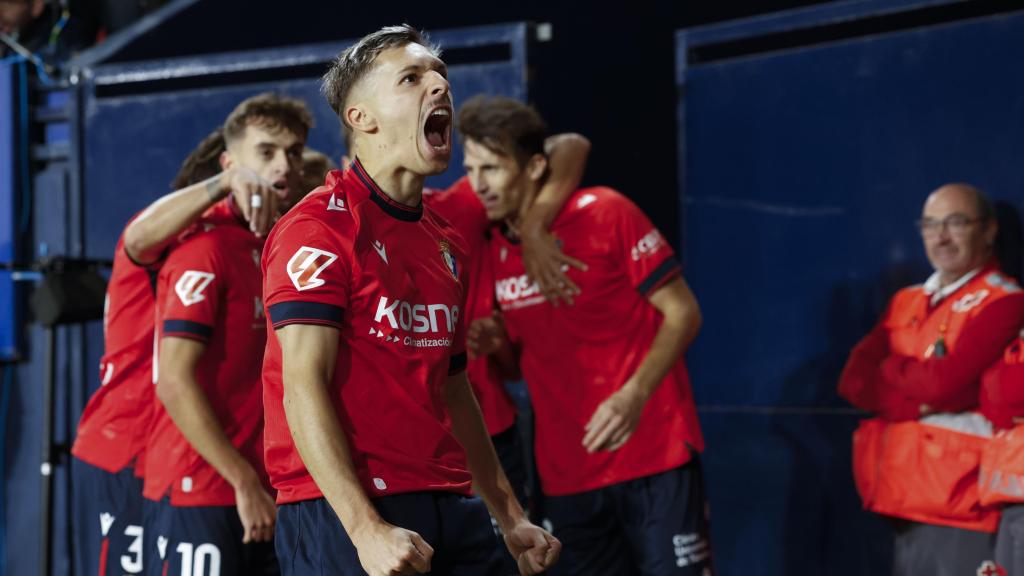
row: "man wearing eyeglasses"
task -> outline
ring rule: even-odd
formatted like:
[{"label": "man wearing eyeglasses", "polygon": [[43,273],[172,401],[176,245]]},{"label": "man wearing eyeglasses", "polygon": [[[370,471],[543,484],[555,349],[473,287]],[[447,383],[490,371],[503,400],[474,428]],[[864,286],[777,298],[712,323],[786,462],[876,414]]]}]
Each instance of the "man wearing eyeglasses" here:
[{"label": "man wearing eyeglasses", "polygon": [[865,508],[895,519],[894,576],[936,576],[974,574],[991,561],[999,512],[979,506],[976,478],[981,450],[991,433],[991,424],[977,413],[980,375],[996,360],[1024,322],[1024,292],[998,268],[993,249],[997,230],[992,204],[981,191],[967,184],[948,184],[930,193],[918,224],[933,273],[924,284],[905,288],[896,293],[878,325],[853,349],[839,381],[839,394],[858,407],[878,415],[862,422],[854,437],[854,474]]}]

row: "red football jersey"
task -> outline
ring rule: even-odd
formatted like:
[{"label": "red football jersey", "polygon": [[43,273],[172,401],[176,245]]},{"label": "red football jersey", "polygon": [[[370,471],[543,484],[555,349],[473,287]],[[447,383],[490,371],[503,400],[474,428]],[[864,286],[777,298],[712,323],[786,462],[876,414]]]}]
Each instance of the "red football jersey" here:
[{"label": "red football jersey", "polygon": [[[260,370],[266,335],[259,263],[263,241],[250,232],[246,223],[236,214],[230,198],[212,207],[168,257],[160,272],[157,284],[157,327],[159,337],[191,338],[206,343],[206,348],[196,368],[196,376],[221,426],[232,443],[266,481],[262,439],[263,418]],[[234,489],[192,447],[178,429],[165,409],[158,403],[147,448],[144,493],[145,498],[158,500],[170,492],[171,504],[177,506],[225,506],[234,504]]]},{"label": "red football jersey", "polygon": [[[463,177],[445,191],[431,190],[424,191],[424,200],[427,206],[449,221],[462,235],[466,242],[469,261],[469,280],[467,289],[466,324],[478,318],[489,317],[494,309],[493,270],[486,249],[486,235],[490,226],[484,207],[473,190],[467,178]],[[505,389],[497,365],[486,356],[468,361],[467,374],[472,385],[490,435],[494,436],[510,428],[515,423],[516,407]]]},{"label": "red football jersey", "polygon": [[[80,420],[72,453],[81,460],[112,473],[119,471],[132,463],[145,447],[152,417],[154,397],[153,389],[152,357],[154,342],[153,327],[156,268],[139,266],[131,260],[124,248],[122,235],[116,246],[113,267],[108,284],[104,313],[104,354],[100,361],[100,386],[87,403]],[[137,472],[141,473],[143,466],[137,466]]]},{"label": "red football jersey", "polygon": [[688,462],[691,448],[702,451],[703,441],[683,359],[678,360],[647,403],[634,435],[620,449],[587,454],[583,446],[584,428],[599,404],[620,388],[632,376],[650,349],[662,316],[646,298],[655,290],[681,273],[668,243],[642,212],[624,196],[608,188],[587,188],[574,192],[550,228],[561,242],[564,253],[587,264],[588,271],[570,270],[567,274],[582,289],[573,306],[551,306],[524,273],[520,246],[499,233],[493,234],[490,246],[495,269],[497,300],[505,318],[511,340],[520,348],[520,365],[529,389],[535,412],[537,465],[545,494],[564,495],[590,490],[668,470]]},{"label": "red football jersey", "polygon": [[[312,192],[277,223],[270,235],[263,259],[268,322],[274,330],[296,322],[338,327],[340,342],[331,393],[337,414],[350,446],[354,468],[369,497],[428,490],[470,493],[471,479],[463,449],[455,437],[441,391],[448,376],[465,370],[464,317],[465,248],[460,233],[421,204],[413,208],[394,202],[383,193],[357,160],[349,171],[329,173],[325,186]],[[284,415],[280,344],[273,333],[268,339],[263,375],[264,383],[266,462],[281,504],[323,496],[300,459]]]}]

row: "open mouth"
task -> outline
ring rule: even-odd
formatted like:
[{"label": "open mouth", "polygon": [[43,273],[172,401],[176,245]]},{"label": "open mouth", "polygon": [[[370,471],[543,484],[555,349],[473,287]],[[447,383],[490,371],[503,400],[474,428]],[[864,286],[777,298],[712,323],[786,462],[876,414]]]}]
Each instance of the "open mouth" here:
[{"label": "open mouth", "polygon": [[447,107],[442,107],[434,110],[429,114],[425,122],[423,131],[427,142],[435,151],[446,152],[449,148],[452,122],[451,109]]}]

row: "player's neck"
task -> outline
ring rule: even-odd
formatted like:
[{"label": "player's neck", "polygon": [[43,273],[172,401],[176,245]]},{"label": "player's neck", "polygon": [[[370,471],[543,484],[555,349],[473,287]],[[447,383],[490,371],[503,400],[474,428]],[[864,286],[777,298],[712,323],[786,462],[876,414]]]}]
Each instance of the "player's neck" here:
[{"label": "player's neck", "polygon": [[507,228],[514,236],[518,237],[521,226],[527,214],[534,204],[537,198],[540,189],[537,186],[525,191],[523,199],[518,208],[506,217],[504,221]]},{"label": "player's neck", "polygon": [[414,173],[404,167],[393,165],[371,157],[366,159],[360,157],[359,159],[366,172],[387,196],[396,202],[413,207],[418,206],[422,200],[422,192],[425,179],[424,175]]}]

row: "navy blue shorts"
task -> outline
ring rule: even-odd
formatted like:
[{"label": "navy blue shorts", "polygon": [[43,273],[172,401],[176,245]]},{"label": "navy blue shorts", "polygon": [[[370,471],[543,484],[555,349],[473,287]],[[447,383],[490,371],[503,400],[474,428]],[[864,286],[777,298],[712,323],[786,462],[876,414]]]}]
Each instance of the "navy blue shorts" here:
[{"label": "navy blue shorts", "polygon": [[709,522],[699,457],[695,456],[685,465],[665,472],[573,495],[546,497],[545,510],[554,534],[562,543],[563,549],[557,570],[559,574],[616,576],[623,575],[664,575],[709,576],[712,572]]},{"label": "navy blue shorts", "polygon": [[141,574],[144,567],[144,557],[142,511],[142,480],[134,477],[133,468],[129,467],[113,474],[76,458],[72,460],[74,520],[73,524],[74,540],[75,573],[87,576],[109,576],[127,574]]},{"label": "navy blue shorts", "polygon": [[242,540],[244,532],[235,506],[210,506],[178,507],[170,505],[168,497],[159,502],[145,500],[143,505],[147,555],[146,572],[147,576],[274,576],[280,574],[273,542],[264,542],[243,544]]},{"label": "navy blue shorts", "polygon": [[[452,576],[506,576],[508,572],[502,556],[502,548],[493,532],[486,507],[481,499],[440,492],[420,492],[375,498],[372,502],[384,520],[392,524],[418,533],[434,550],[430,574]],[[282,574],[286,576],[365,576],[355,549],[336,514],[324,498],[279,505],[275,538]]]}]

